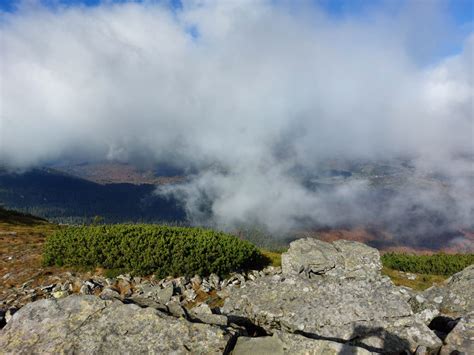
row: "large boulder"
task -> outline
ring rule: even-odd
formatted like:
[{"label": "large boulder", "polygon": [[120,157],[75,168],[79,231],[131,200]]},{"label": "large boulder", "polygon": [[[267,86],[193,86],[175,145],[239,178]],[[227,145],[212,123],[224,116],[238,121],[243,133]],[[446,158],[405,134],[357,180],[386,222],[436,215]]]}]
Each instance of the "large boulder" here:
[{"label": "large boulder", "polygon": [[419,344],[433,350],[443,345],[438,337],[422,322],[414,316],[410,306],[398,288],[387,277],[382,277],[379,271],[381,267],[379,255],[376,250],[355,242],[342,241],[331,244],[311,239],[303,239],[292,243],[289,252],[283,255],[282,262],[283,275],[269,276],[261,278],[256,282],[248,282],[239,289],[234,290],[224,304],[222,312],[232,318],[246,318],[269,333],[279,330],[305,335],[306,337],[341,341],[367,346],[375,351],[415,351]]},{"label": "large boulder", "polygon": [[119,301],[102,300],[93,296],[71,296],[58,300],[53,299],[43,300],[28,304],[18,311],[0,334],[0,348],[3,354],[60,353],[117,354],[164,353],[183,354],[187,353],[208,354],[222,354],[234,334],[220,327],[197,323],[191,323],[185,320],[171,317],[153,308],[144,308],[131,304],[124,304]]},{"label": "large boulder", "polygon": [[337,241],[331,244],[312,238],[304,238],[292,242],[288,251],[282,255],[282,268],[283,274],[292,277],[313,278],[322,277],[349,278],[370,278],[378,275],[382,267],[379,252],[375,249],[367,246],[361,243],[342,240]]}]

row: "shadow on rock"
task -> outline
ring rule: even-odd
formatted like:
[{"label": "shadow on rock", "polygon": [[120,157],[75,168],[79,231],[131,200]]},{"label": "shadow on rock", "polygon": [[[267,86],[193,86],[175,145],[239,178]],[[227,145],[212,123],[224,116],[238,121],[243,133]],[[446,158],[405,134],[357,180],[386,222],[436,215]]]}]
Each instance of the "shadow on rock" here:
[{"label": "shadow on rock", "polygon": [[[387,331],[383,328],[379,327],[370,327],[359,325],[354,328],[353,334],[347,344],[358,346],[366,349],[372,352],[387,354],[401,354],[410,353],[410,344],[405,340],[394,334]],[[347,355],[342,352],[340,355]]]},{"label": "shadow on rock", "polygon": [[[394,334],[389,332],[382,328],[378,327],[378,328],[362,326],[355,326],[353,333],[348,340],[338,338],[322,336],[317,334],[300,331],[295,332],[295,333],[311,339],[320,340],[324,340],[354,346],[365,349],[370,352],[386,354],[401,354],[410,353],[410,344],[405,340]],[[353,354],[351,348],[343,348],[338,355],[344,355]]]}]

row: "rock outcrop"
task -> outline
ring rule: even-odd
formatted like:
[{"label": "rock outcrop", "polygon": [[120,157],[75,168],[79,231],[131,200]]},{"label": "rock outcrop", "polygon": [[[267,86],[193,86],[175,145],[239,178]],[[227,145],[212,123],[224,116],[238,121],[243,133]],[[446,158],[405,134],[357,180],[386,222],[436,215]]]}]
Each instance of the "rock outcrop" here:
[{"label": "rock outcrop", "polygon": [[28,304],[17,313],[2,331],[0,338],[0,351],[7,354],[62,353],[114,354],[120,353],[137,354],[143,353],[182,354],[191,352],[199,354],[223,354],[230,340],[236,335],[234,331],[205,324],[195,323],[169,316],[153,308],[141,308],[137,305],[125,304],[119,301],[106,301],[94,296],[77,296],[73,295],[59,300],[43,300]]},{"label": "rock outcrop", "polygon": [[309,279],[323,275],[327,278],[346,278],[355,279],[360,278],[365,279],[379,276],[382,267],[378,251],[363,244],[344,240],[338,240],[331,244],[326,242],[311,238],[307,238],[297,240],[291,243],[290,250],[282,255],[282,270],[285,276],[290,277],[301,277]]},{"label": "rock outcrop", "polygon": [[380,275],[380,258],[377,250],[356,242],[340,241],[331,244],[311,239],[301,239],[291,243],[289,251],[282,256],[282,276],[262,277],[254,282],[248,282],[239,289],[234,290],[226,301],[222,311],[230,317],[241,317],[250,320],[270,333],[277,329],[314,338],[349,342],[363,346],[374,351],[414,351],[421,345],[429,349],[435,349],[441,347],[441,341],[426,325],[415,317],[410,307],[400,292],[389,279]]},{"label": "rock outcrop", "polygon": [[420,294],[414,297],[409,301],[416,312],[420,312],[424,310],[435,310],[441,313],[455,317],[464,315],[474,310],[474,264],[461,271],[452,276],[441,285],[431,287]]},{"label": "rock outcrop", "polygon": [[[63,282],[45,285],[31,292],[27,285],[18,291],[20,303],[13,296],[0,316],[0,354],[50,353],[127,354],[131,353],[256,354],[335,354],[407,353],[430,354],[474,353],[472,346],[474,327],[474,265],[452,277],[444,284],[420,293],[405,287],[395,287],[389,278],[381,275],[380,257],[377,250],[357,242],[337,241],[331,244],[313,239],[302,239],[291,243],[289,250],[282,257],[282,269],[270,267],[263,270],[232,274],[222,281],[217,275],[159,279],[121,275],[114,279],[96,278],[81,280],[74,276]],[[23,305],[24,294],[46,298]]]}]

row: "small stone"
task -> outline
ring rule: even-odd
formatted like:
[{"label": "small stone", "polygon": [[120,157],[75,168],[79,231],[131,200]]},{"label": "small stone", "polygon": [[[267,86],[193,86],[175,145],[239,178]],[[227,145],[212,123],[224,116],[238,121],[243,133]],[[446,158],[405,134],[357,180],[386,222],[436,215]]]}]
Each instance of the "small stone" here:
[{"label": "small stone", "polygon": [[91,289],[92,289],[96,288],[96,284],[94,282],[90,281],[85,281],[84,284],[86,285]]},{"label": "small stone", "polygon": [[219,288],[220,284],[220,279],[218,275],[213,273],[209,276],[209,283],[212,288],[217,289]]},{"label": "small stone", "polygon": [[101,299],[110,300],[114,299],[118,299],[120,298],[120,294],[116,290],[108,286],[103,289],[99,296]]},{"label": "small stone", "polygon": [[133,282],[136,284],[142,283],[141,282],[142,278],[137,276],[133,278]]},{"label": "small stone", "polygon": [[204,303],[203,303],[198,306],[197,306],[192,309],[194,313],[199,314],[212,314],[212,311],[208,305]]},{"label": "small stone", "polygon": [[202,278],[199,275],[195,275],[190,281],[193,285],[200,286],[202,282]]},{"label": "small stone", "polygon": [[53,291],[52,296],[57,299],[63,298],[69,295],[68,291],[65,291],[59,290],[54,292]]},{"label": "small stone", "polygon": [[197,296],[196,292],[192,289],[188,289],[183,292],[183,296],[184,296],[186,300],[193,301]]},{"label": "small stone", "polygon": [[438,296],[434,298],[433,301],[438,304],[441,304],[443,301],[443,296]]},{"label": "small stone", "polygon": [[86,284],[84,284],[80,289],[79,293],[84,295],[88,295],[92,294],[92,292],[88,285]]},{"label": "small stone", "polygon": [[175,301],[171,301],[166,304],[166,305],[168,309],[168,312],[172,315],[179,318],[184,317],[182,318],[187,318],[187,314],[185,310],[180,304],[180,303]]},{"label": "small stone", "polygon": [[159,302],[163,304],[165,304],[170,301],[174,293],[174,288],[172,284],[162,289],[158,289],[153,293],[152,298]]}]

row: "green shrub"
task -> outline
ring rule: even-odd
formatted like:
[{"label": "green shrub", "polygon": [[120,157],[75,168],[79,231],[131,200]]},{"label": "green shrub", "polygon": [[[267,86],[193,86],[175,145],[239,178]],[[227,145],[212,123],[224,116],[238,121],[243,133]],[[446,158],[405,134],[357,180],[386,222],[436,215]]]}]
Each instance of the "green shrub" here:
[{"label": "green shrub", "polygon": [[45,265],[93,267],[102,267],[108,269],[122,269],[135,274],[145,275],[154,273],[157,277],[161,277],[182,275],[191,276],[195,274],[206,275],[213,273],[223,276],[234,270],[262,267],[266,260],[256,247],[249,242],[224,233],[199,228],[177,227],[154,225],[96,225],[94,226],[70,227],[56,232],[47,239],[44,247],[43,260]]},{"label": "green shrub", "polygon": [[446,254],[442,253],[430,255],[419,255],[396,253],[388,253],[383,255],[382,256],[382,262],[385,267],[406,272],[442,275],[451,275],[460,271],[474,263],[474,254]]}]

